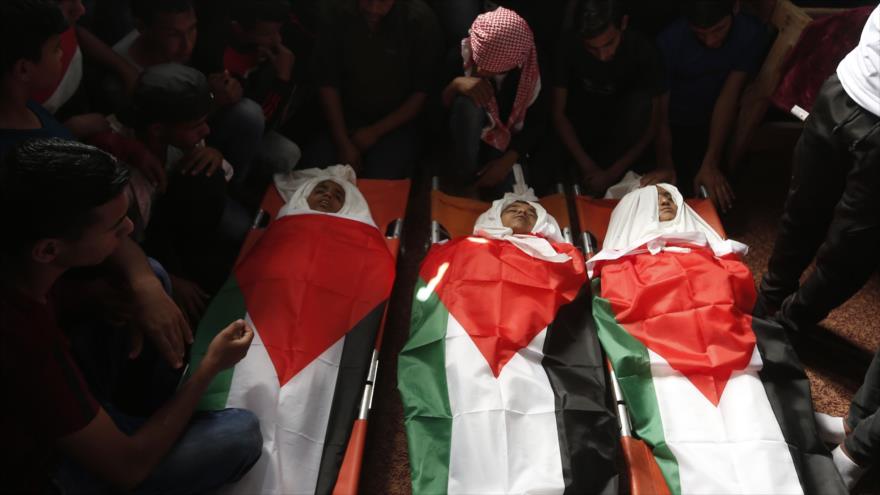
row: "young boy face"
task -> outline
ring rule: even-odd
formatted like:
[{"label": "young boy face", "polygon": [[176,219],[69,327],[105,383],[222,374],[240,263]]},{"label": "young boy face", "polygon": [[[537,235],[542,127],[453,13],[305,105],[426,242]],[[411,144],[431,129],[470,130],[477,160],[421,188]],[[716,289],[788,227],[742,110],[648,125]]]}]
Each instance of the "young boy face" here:
[{"label": "young boy face", "polygon": [[70,25],[73,25],[85,14],[86,10],[81,0],[59,0],[59,6],[65,18]]},{"label": "young boy face", "polygon": [[364,17],[371,28],[375,28],[390,11],[396,0],[358,0],[358,6],[359,10]]},{"label": "young boy face", "polygon": [[60,35],[53,35],[44,42],[41,51],[41,56],[39,62],[25,61],[28,65],[27,82],[32,89],[39,90],[50,89],[57,83],[62,76],[63,70],[61,60],[63,54],[60,39]]},{"label": "young boy face", "polygon": [[526,202],[520,201],[516,201],[505,208],[502,212],[501,217],[502,225],[513,230],[513,234],[524,235],[530,234],[537,220],[537,213],[534,207]]},{"label": "young boy face", "polygon": [[246,29],[242,31],[242,40],[245,44],[254,46],[258,48],[267,49],[271,49],[281,43],[281,32],[282,22],[261,21],[257,21],[251,29]]},{"label": "young boy face", "polygon": [[191,150],[202,141],[210,134],[210,128],[206,121],[206,116],[196,120],[185,122],[170,124],[163,124],[165,139],[167,143],[186,152]]},{"label": "young boy face", "polygon": [[622,40],[623,33],[622,29],[612,24],[603,33],[591,38],[583,38],[583,44],[585,51],[598,60],[602,62],[612,61]]},{"label": "young boy face", "polygon": [[326,180],[317,184],[307,198],[307,203],[312,210],[317,211],[331,213],[336,213],[340,211],[345,202],[345,189],[334,181]]},{"label": "young boy face", "polygon": [[173,62],[185,64],[190,60],[197,37],[197,20],[194,11],[191,9],[185,12],[175,13],[158,13],[153,24],[142,31],[149,41],[153,48],[164,62]]},{"label": "young boy face", "polygon": [[722,46],[728,35],[732,27],[733,19],[733,15],[727,15],[722,20],[711,26],[703,28],[691,24],[690,28],[699,41],[708,48],[712,49],[716,49]]},{"label": "young boy face", "polygon": [[58,239],[58,245],[57,256],[54,262],[63,267],[93,266],[101,263],[116,250],[122,240],[131,233],[133,226],[132,222],[127,216],[129,201],[125,193],[121,193],[107,203],[93,209],[91,213],[92,223],[86,228],[78,239]]}]

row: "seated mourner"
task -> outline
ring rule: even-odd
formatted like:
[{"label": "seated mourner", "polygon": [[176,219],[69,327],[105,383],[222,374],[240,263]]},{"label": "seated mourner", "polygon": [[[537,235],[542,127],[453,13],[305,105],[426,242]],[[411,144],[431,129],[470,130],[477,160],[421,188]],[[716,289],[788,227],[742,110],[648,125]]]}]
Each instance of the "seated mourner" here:
[{"label": "seated mourner", "polygon": [[[4,275],[0,294],[0,382],[15,400],[15,407],[4,407],[0,420],[7,451],[0,481],[5,492],[45,492],[51,480],[65,493],[108,493],[115,489],[147,493],[190,493],[211,490],[242,476],[258,459],[262,442],[256,418],[247,411],[231,409],[193,416],[195,406],[213,377],[245,356],[254,332],[239,319],[218,333],[200,366],[165,405],[149,418],[131,418],[95,401],[70,355],[69,346],[54,318],[52,289],[57,279],[70,269],[102,263],[130,233],[133,225],[126,215],[129,201],[124,191],[129,171],[106,152],[79,143],[52,139],[24,142],[12,151],[0,168],[0,228],[6,234],[0,259]],[[64,457],[60,467],[50,464],[58,453]]]}]

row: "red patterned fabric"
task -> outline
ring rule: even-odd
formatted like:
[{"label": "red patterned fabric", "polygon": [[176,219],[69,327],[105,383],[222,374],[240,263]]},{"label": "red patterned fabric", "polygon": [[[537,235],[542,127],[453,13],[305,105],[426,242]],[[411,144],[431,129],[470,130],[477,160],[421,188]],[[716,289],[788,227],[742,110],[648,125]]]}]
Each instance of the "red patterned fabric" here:
[{"label": "red patterned fabric", "polygon": [[770,101],[776,106],[787,113],[795,105],[810,111],[822,85],[828,77],[835,73],[837,66],[846,55],[857,46],[863,28],[874,7],[868,6],[862,8],[852,9],[814,21],[805,28],[795,46],[785,60],[782,69],[783,76]]},{"label": "red patterned fabric", "polygon": [[497,73],[505,73],[516,68],[521,68],[521,75],[513,107],[507,122],[501,122],[497,100],[493,98],[486,109],[490,119],[489,125],[483,129],[482,138],[486,143],[501,151],[506,151],[510,143],[511,133],[522,129],[527,109],[535,100],[540,90],[540,76],[533,34],[526,21],[513,11],[499,6],[496,10],[479,15],[470,28],[469,37],[463,40],[463,54],[465,71],[469,74],[477,69]]}]

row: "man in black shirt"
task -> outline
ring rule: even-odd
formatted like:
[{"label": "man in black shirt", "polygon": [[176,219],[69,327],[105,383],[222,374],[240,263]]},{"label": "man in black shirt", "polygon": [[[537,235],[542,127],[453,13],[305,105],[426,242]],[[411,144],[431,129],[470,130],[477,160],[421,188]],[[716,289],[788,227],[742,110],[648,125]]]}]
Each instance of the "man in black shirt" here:
[{"label": "man in black shirt", "polygon": [[[578,9],[575,19],[575,29],[563,36],[557,49],[553,83],[552,120],[566,157],[551,163],[575,163],[589,192],[600,195],[632,168],[643,173],[647,171],[639,161],[645,148],[654,137],[655,119],[663,86],[663,71],[658,51],[646,38],[635,32],[627,30],[628,16],[624,15],[619,0],[586,0]],[[674,173],[670,166],[646,173],[641,181],[643,185],[674,181]]]},{"label": "man in black shirt", "polygon": [[314,73],[330,134],[307,147],[300,166],[304,168],[342,163],[351,165],[363,177],[390,179],[400,179],[410,176],[419,150],[419,135],[415,123],[423,108],[433,82],[440,55],[441,35],[434,15],[421,0],[349,0],[341,3],[321,30],[316,46]]}]

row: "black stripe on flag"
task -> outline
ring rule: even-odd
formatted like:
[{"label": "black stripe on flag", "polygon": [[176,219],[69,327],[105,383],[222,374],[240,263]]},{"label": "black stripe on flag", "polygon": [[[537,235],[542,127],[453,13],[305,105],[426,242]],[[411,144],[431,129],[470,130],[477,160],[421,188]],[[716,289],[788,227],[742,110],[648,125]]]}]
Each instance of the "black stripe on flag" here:
[{"label": "black stripe on flag", "polygon": [[828,450],[822,443],[818,436],[815,423],[809,381],[803,366],[788,341],[782,328],[778,324],[754,317],[752,325],[764,366],[759,373],[767,396],[791,453],[797,473],[805,494],[849,494],[833,463]]},{"label": "black stripe on flag", "polygon": [[315,493],[320,494],[331,494],[335,486],[354,422],[356,420],[377,335],[388,300],[381,303],[369,313],[346,334],[330,414]]},{"label": "black stripe on flag", "polygon": [[543,364],[555,395],[557,425],[566,494],[600,493],[617,494],[619,485],[618,467],[621,463],[618,422],[611,408],[610,390],[606,385],[604,360],[592,318],[590,285],[584,285],[575,300],[561,308],[548,329],[544,345]]}]

